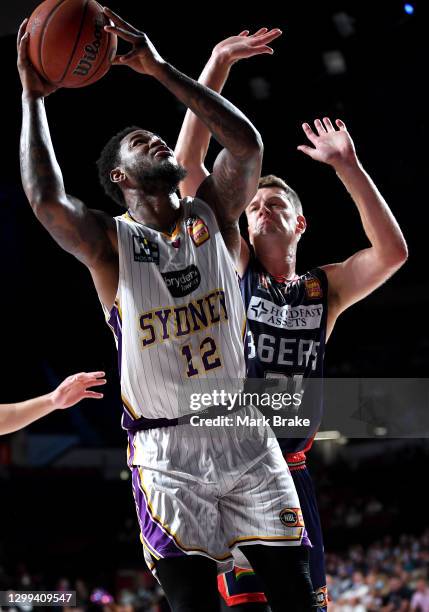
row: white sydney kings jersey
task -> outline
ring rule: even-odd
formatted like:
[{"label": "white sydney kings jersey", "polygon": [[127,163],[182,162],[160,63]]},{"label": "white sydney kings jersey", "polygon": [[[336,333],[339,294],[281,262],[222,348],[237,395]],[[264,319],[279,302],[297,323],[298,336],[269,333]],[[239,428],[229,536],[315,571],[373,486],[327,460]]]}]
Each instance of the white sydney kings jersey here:
[{"label": "white sydney kings jersey", "polygon": [[[232,388],[245,377],[243,345],[245,314],[237,277],[232,260],[223,241],[213,212],[207,204],[197,199],[186,198],[181,201],[182,214],[172,235],[157,231],[134,221],[128,213],[116,218],[119,250],[119,282],[116,302],[111,312],[104,312],[117,342],[122,396],[124,407],[123,425],[125,429],[144,429],[151,426],[151,420],[160,419],[173,419],[190,412],[189,393],[183,398],[179,391],[185,384],[198,393],[204,392],[208,382],[212,388],[223,389],[229,381]],[[162,426],[162,421],[154,421],[152,426]]]}]

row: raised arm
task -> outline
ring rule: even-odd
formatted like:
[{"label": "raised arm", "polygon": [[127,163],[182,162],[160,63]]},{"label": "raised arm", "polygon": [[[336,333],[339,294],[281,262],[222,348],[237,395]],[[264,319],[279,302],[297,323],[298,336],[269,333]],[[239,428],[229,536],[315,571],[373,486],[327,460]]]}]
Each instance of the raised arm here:
[{"label": "raised arm", "polygon": [[26,21],[21,26],[18,36],[18,68],[23,88],[22,99],[22,126],[20,148],[21,177],[24,190],[35,215],[61,247],[76,257],[88,267],[92,275],[98,292],[104,304],[111,306],[115,298],[117,283],[117,256],[115,252],[115,236],[114,221],[102,212],[89,210],[79,199],[66,195],[62,174],[56,158],[50,134],[45,107],[45,97],[55,90],[55,86],[45,82],[39,77],[29,61],[27,51],[29,33],[25,33]]},{"label": "raised arm", "polygon": [[408,255],[407,246],[401,230],[393,214],[375,185],[364,169],[357,157],[353,142],[343,121],[336,119],[336,130],[329,118],[325,117],[322,122],[318,119],[314,122],[316,133],[306,122],[303,126],[304,133],[315,148],[303,144],[297,148],[315,160],[331,165],[351,196],[359,212],[363,228],[371,246],[357,252],[343,262],[323,266],[328,278],[329,286],[329,317],[328,326],[333,324],[337,316],[348,307],[368,295],[383,283],[404,264]]},{"label": "raised arm", "polygon": [[[262,28],[250,36],[248,31],[243,31],[239,35],[229,37],[215,46],[210,57],[199,78],[199,82],[216,92],[221,93],[230,72],[232,65],[241,59],[248,58],[262,54],[273,54],[273,49],[269,45],[274,39],[281,35],[281,31],[277,29],[270,30]],[[188,173],[180,185],[181,196],[194,196],[202,182],[210,174],[205,165],[205,160],[211,137],[211,133],[200,119],[188,109],[176,145],[175,153],[178,160],[186,169]]]},{"label": "raised arm", "polygon": [[0,435],[11,433],[18,430],[43,417],[57,409],[64,409],[73,406],[83,399],[88,398],[99,399],[103,399],[103,393],[96,392],[88,389],[91,387],[103,385],[107,382],[104,378],[105,373],[101,371],[99,372],[83,373],[76,374],[67,378],[53,391],[47,395],[21,402],[12,404],[0,404]]},{"label": "raised arm", "polygon": [[206,126],[223,148],[216,160],[213,171],[200,187],[197,195],[211,205],[214,210],[229,249],[235,259],[239,257],[240,241],[238,226],[239,216],[256,191],[261,167],[263,148],[260,135],[251,123],[236,107],[216,93],[186,76],[164,61],[145,34],[129,24],[109,9],[105,9],[106,15],[114,22],[115,26],[105,26],[105,30],[113,32],[131,44],[133,49],[124,56],[118,57],[113,62],[118,65],[126,65],[141,73],[151,75],[175,95],[177,99],[195,113]]}]

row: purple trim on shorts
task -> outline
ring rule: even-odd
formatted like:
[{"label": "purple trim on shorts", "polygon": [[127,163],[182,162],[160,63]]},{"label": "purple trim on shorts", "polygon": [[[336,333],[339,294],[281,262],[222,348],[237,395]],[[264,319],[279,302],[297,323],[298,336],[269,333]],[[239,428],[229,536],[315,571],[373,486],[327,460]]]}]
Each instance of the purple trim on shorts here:
[{"label": "purple trim on shorts", "polygon": [[134,455],[135,455],[134,440],[135,434],[131,433],[133,432],[128,432],[128,446],[129,450],[128,465],[131,469],[133,467]]},{"label": "purple trim on shorts", "polygon": [[161,557],[177,557],[186,555],[176,544],[172,536],[168,535],[152,516],[148,507],[145,495],[140,486],[140,475],[137,467],[132,469],[132,479],[134,495],[139,523],[143,539],[148,546],[149,551],[151,548]]},{"label": "purple trim on shorts", "polygon": [[303,536],[301,541],[301,545],[304,546],[308,546],[312,548],[313,546],[311,543],[311,542],[308,535],[307,529],[304,527]]}]

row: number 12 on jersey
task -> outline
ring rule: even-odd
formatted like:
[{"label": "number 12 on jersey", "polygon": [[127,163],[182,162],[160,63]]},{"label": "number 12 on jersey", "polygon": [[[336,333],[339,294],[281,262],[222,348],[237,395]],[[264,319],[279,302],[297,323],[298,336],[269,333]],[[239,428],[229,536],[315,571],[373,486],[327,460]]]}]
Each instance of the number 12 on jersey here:
[{"label": "number 12 on jersey", "polygon": [[[212,337],[207,336],[200,344],[197,350],[193,352],[193,347],[189,344],[184,345],[181,349],[181,353],[187,362],[187,369],[186,373],[188,377],[198,376],[205,372],[222,367],[222,362],[215,341]],[[200,360],[202,365],[198,365]]]}]

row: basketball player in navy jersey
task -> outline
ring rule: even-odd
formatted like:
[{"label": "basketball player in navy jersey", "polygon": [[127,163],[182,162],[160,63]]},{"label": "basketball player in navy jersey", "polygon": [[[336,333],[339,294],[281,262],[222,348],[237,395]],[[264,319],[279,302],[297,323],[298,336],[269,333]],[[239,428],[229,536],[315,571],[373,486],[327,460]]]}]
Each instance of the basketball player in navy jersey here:
[{"label": "basketball player in navy jersey", "polygon": [[[352,140],[343,121],[337,120],[335,126],[326,118],[314,121],[314,130],[306,122],[302,128],[312,146],[302,145],[297,148],[313,159],[327,164],[334,169],[357,206],[370,247],[357,252],[344,262],[321,266],[301,275],[296,274],[296,257],[299,241],[306,228],[306,221],[298,195],[281,179],[271,175],[260,179],[257,193],[246,209],[251,249],[242,238],[238,268],[248,322],[246,341],[247,374],[249,378],[266,378],[288,376],[303,390],[306,380],[313,377],[320,388],[319,394],[313,385],[306,409],[312,413],[314,432],[322,416],[322,400],[320,380],[323,375],[323,360],[326,341],[331,333],[337,318],[345,309],[365,297],[387,280],[407,259],[407,248],[403,235],[388,206],[358,160]],[[307,437],[278,439],[293,476],[302,507],[304,519],[313,546],[310,553],[310,568],[319,610],[326,610],[327,594],[322,533],[313,486],[306,465],[306,453],[313,443],[314,433]],[[209,132],[193,113],[188,110],[176,148],[176,156],[189,173],[181,184],[181,195],[192,195],[208,173],[204,162],[210,139]],[[231,68],[237,60],[249,57],[249,41],[267,30],[261,30],[251,37],[247,30],[216,45],[199,81],[220,93]],[[226,604],[238,610],[268,610],[262,586],[257,577],[236,567],[234,571],[219,577],[219,589]]]},{"label": "basketball player in navy jersey", "polygon": [[58,409],[65,409],[73,406],[82,400],[87,398],[98,399],[103,399],[103,393],[90,390],[89,387],[104,385],[106,381],[104,377],[103,371],[89,373],[83,372],[68,377],[53,391],[45,395],[21,402],[9,404],[0,404],[0,435],[8,434],[23,428],[37,420],[45,416]]},{"label": "basketball player in navy jersey", "polygon": [[[18,67],[23,87],[23,123],[21,141],[21,171],[24,190],[36,216],[59,244],[88,267],[117,343],[124,411],[122,424],[129,434],[129,461],[145,559],[159,578],[173,611],[217,611],[217,573],[231,568],[238,548],[265,581],[267,596],[274,611],[281,611],[286,598],[290,612],[306,612],[315,606],[308,566],[308,540],[293,482],[277,441],[262,428],[240,439],[236,430],[197,432],[190,424],[177,419],[191,410],[178,391],[188,382],[200,389],[209,381],[217,388],[225,379],[233,385],[246,374],[242,337],[245,315],[233,261],[238,264],[240,255],[239,216],[256,192],[261,168],[262,145],[260,136],[248,119],[225,99],[179,72],[162,58],[144,33],[138,30],[108,9],[103,9],[114,25],[105,27],[132,45],[131,51],[113,62],[155,78],[198,116],[223,147],[212,172],[198,189],[197,197],[180,200],[176,189],[186,173],[160,135],[132,126],[111,139],[102,152],[98,165],[101,182],[107,193],[127,211],[114,219],[102,212],[87,208],[80,200],[67,195],[49,133],[44,98],[56,88],[39,79],[27,57],[28,34],[24,34],[25,22],[18,36]],[[259,52],[267,51],[267,44],[279,31],[260,36],[256,42]],[[286,566],[291,581],[279,580]],[[254,407],[245,407],[245,414],[258,414]]]}]

